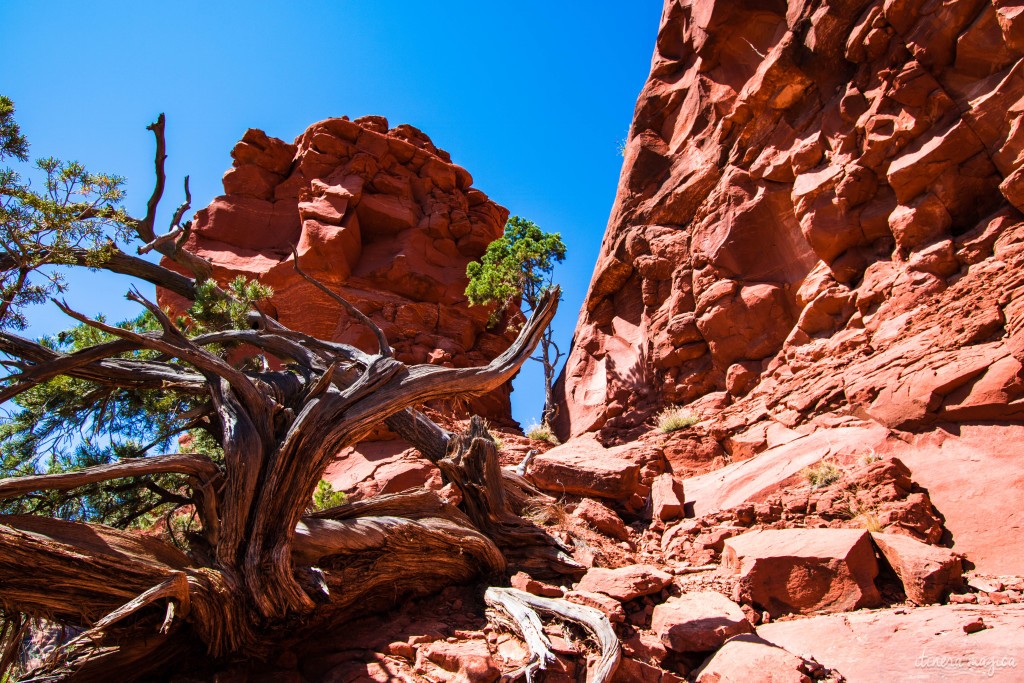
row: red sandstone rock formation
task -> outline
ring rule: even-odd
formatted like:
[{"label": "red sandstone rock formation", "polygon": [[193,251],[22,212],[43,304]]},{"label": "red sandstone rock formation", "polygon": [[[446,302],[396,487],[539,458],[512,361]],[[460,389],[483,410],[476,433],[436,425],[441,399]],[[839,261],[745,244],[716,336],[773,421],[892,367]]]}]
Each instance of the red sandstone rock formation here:
[{"label": "red sandstone rock formation", "polygon": [[934,420],[1020,419],[1021,369],[1019,242],[1024,194],[1020,101],[1024,98],[1024,14],[1008,2],[976,0],[952,3],[856,0],[753,3],[683,0],[667,2],[650,77],[638,103],[618,195],[564,376],[560,429],[565,433],[632,427],[663,404],[686,403],[712,391],[727,389],[738,399],[754,386],[769,410],[793,424],[829,408],[848,408],[892,427],[908,427]]},{"label": "red sandstone rock formation", "polygon": [[989,571],[1010,571],[1024,559],[1024,541],[1004,545],[989,531],[994,517],[1008,530],[1024,527],[1019,501],[1024,478],[1016,457],[1024,432],[1024,139],[1024,15],[1016,4],[997,0],[795,0],[756,3],[715,0],[667,0],[650,76],[637,105],[619,191],[559,389],[561,406],[556,426],[562,437],[592,432],[613,443],[633,438],[652,424],[652,414],[667,404],[690,404],[708,423],[676,457],[692,472],[718,458],[740,460],[821,431],[830,448],[836,428],[869,430],[870,443],[852,444],[857,457],[872,457],[871,443],[881,443],[906,463],[942,514],[958,548],[983,559]]},{"label": "red sandstone rock formation", "polygon": [[[507,348],[511,337],[486,330],[488,312],[482,308],[469,308],[464,297],[466,264],[482,255],[488,243],[501,235],[508,212],[472,186],[472,177],[422,132],[407,124],[390,128],[383,117],[369,116],[354,120],[332,118],[311,125],[292,145],[250,128],[232,151],[233,165],[223,178],[225,193],[198,213],[186,246],[211,262],[217,280],[224,283],[239,275],[258,279],[275,290],[269,311],[287,325],[325,339],[349,343],[369,351],[377,350],[373,334],[295,272],[291,250],[296,246],[300,267],[341,294],[380,325],[401,361],[461,367],[484,364]],[[510,421],[509,387],[473,402],[471,410],[497,421]],[[174,305],[173,296],[162,293],[160,303]]]}]

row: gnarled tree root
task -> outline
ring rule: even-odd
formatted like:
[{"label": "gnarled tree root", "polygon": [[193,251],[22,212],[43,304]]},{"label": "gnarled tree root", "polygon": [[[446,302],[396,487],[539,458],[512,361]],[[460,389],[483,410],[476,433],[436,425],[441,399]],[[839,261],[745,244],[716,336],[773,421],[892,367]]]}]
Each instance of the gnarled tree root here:
[{"label": "gnarled tree root", "polygon": [[528,683],[532,683],[536,671],[545,669],[556,660],[550,642],[543,630],[543,626],[538,613],[553,615],[580,625],[594,636],[600,648],[601,654],[598,663],[588,674],[588,683],[607,683],[615,673],[621,657],[620,643],[607,616],[599,610],[560,599],[544,598],[512,588],[490,587],[485,594],[485,601],[490,608],[489,617],[495,622],[517,633],[526,643],[531,655],[529,663],[514,675],[525,675]]},{"label": "gnarled tree root", "polygon": [[580,576],[586,570],[574,560],[564,546],[542,528],[516,514],[509,503],[507,489],[508,473],[503,473],[498,462],[496,445],[481,417],[473,417],[468,431],[453,439],[446,457],[436,462],[446,479],[454,483],[461,492],[466,513],[475,526],[495,542],[505,555],[511,567],[525,570],[540,579],[567,575]]}]

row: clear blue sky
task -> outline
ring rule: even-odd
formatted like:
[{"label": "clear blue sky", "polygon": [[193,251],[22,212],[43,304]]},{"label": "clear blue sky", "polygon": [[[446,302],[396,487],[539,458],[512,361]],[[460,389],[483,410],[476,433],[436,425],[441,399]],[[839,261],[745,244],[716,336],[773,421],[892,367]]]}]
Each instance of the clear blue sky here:
[{"label": "clear blue sky", "polygon": [[[129,209],[141,214],[152,184],[152,137],[144,128],[161,112],[167,113],[169,190],[163,203],[168,214],[180,200],[180,178],[191,174],[194,208],[202,207],[221,191],[220,178],[230,165],[229,151],[247,127],[256,127],[290,141],[311,123],[330,116],[375,114],[419,127],[473,174],[477,186],[510,210],[564,236],[570,257],[555,273],[566,294],[556,322],[558,343],[567,350],[613,201],[621,162],[617,146],[627,133],[635,102],[648,72],[663,0],[587,2],[375,2],[371,0],[322,2],[117,2],[83,3],[2,0],[0,7],[4,38],[0,43],[0,92],[13,99],[33,157],[52,156],[82,161],[90,169],[126,176]],[[120,319],[138,312],[120,297],[129,287],[124,279],[91,276],[74,280],[69,302],[86,312]],[[513,413],[525,425],[538,418],[543,398],[539,368],[530,363],[514,384]],[[66,320],[39,309],[30,332],[39,335],[67,327]]]}]

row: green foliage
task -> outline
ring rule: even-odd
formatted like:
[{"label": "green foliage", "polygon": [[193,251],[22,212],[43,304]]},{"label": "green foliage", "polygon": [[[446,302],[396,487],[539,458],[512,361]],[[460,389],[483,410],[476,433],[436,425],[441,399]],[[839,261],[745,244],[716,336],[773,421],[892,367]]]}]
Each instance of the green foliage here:
[{"label": "green foliage", "polygon": [[810,485],[812,489],[823,488],[839,480],[843,476],[843,471],[833,462],[824,460],[815,465],[804,469],[802,473]]},{"label": "green foliage", "polygon": [[[0,328],[24,329],[27,323],[24,313],[25,306],[41,302],[67,288],[58,266],[77,263],[81,255],[86,264],[99,264],[108,258],[115,244],[126,237],[128,217],[119,206],[124,197],[123,178],[111,175],[90,173],[78,162],[66,162],[44,157],[33,164],[41,186],[36,190],[31,180],[9,167],[0,168],[0,315]],[[14,118],[14,105],[8,98],[0,96],[0,160],[12,158],[21,162],[28,162],[28,144]]]},{"label": "green foliage", "polygon": [[[142,457],[153,448],[168,449],[174,437],[188,425],[178,416],[193,407],[194,398],[165,391],[102,388],[85,380],[61,376],[35,386],[16,397],[0,419],[0,477],[73,471],[87,467],[112,463],[123,458]],[[0,502],[0,512],[44,514],[69,519],[98,521],[118,527],[137,524],[163,504],[169,494],[184,485],[184,478],[173,475],[150,476],[141,488],[128,481],[114,481],[82,487],[71,492],[42,492]],[[85,324],[40,340],[42,344],[61,353],[71,353],[114,338]],[[158,323],[149,312],[117,325],[137,332],[152,331]],[[156,358],[155,351],[139,351],[120,354],[122,358]]]},{"label": "green foliage", "polygon": [[326,509],[343,505],[347,502],[347,495],[343,492],[335,491],[332,486],[328,481],[321,479],[318,484],[313,496],[312,507],[315,511],[321,511]]},{"label": "green foliage", "polygon": [[20,129],[14,118],[15,107],[12,101],[7,97],[0,95],[0,160],[9,157],[13,157],[22,161],[26,161],[28,157],[28,143],[26,138],[21,134]]},{"label": "green foliage", "polygon": [[272,288],[238,275],[229,285],[229,292],[234,299],[226,299],[215,295],[216,283],[208,280],[197,284],[195,301],[188,312],[188,320],[179,321],[182,327],[190,333],[195,334],[226,329],[244,329],[248,326],[246,319],[249,313],[258,302],[268,299],[274,294]]},{"label": "green foliage", "polygon": [[[468,286],[465,292],[470,305],[496,304],[489,321],[492,326],[498,323],[510,307],[521,301],[527,308],[527,313],[533,313],[538,307],[542,298],[551,287],[554,264],[565,260],[566,248],[559,233],[545,233],[535,223],[513,215],[506,223],[503,236],[488,246],[480,262],[473,262],[467,265]],[[555,366],[562,355],[554,341],[552,327],[549,323],[540,340],[540,355],[531,358],[543,364],[545,396],[542,424],[550,424],[555,414],[552,390]]]},{"label": "green foliage", "polygon": [[665,409],[659,414],[657,419],[658,429],[664,433],[668,433],[687,428],[699,422],[699,418],[684,408],[677,406],[670,406]]},{"label": "green foliage", "polygon": [[546,424],[532,424],[526,432],[526,436],[531,439],[536,440],[546,441],[557,446],[560,443],[551,428]]},{"label": "green foliage", "polygon": [[555,263],[564,261],[566,250],[559,233],[544,233],[535,223],[513,215],[506,224],[503,236],[488,246],[480,262],[472,262],[467,267],[468,286],[465,293],[471,305],[498,304],[492,321],[496,321],[520,296],[531,312],[535,310],[544,293],[551,285],[551,277]]}]

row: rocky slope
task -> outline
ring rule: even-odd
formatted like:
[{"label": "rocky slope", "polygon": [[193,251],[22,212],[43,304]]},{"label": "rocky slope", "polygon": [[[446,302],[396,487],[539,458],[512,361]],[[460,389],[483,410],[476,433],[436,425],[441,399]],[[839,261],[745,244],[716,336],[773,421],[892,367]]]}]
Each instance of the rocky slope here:
[{"label": "rocky slope", "polygon": [[[1024,481],[1016,452],[1022,435],[1024,326],[1024,140],[1020,128],[1024,86],[1024,15],[1016,3],[979,1],[813,0],[762,3],[672,0],[666,3],[650,76],[638,102],[617,198],[563,377],[558,429],[565,436],[597,431],[605,441],[627,441],[651,427],[653,414],[668,404],[685,404],[705,420],[684,459],[709,468],[715,457],[739,461],[794,439],[835,432],[828,445],[809,456],[895,454],[907,464],[941,510],[957,547],[994,571],[1012,571],[1024,564],[1024,518],[1019,503]],[[809,464],[804,457],[768,477],[790,476]]]},{"label": "rocky slope", "polygon": [[[351,344],[375,352],[376,342],[369,330],[295,272],[291,250],[295,247],[301,269],[333,288],[378,323],[401,361],[462,367],[485,364],[506,349],[514,335],[497,334],[485,328],[489,313],[481,307],[469,309],[464,294],[466,264],[481,257],[487,245],[501,234],[509,212],[472,186],[472,176],[419,130],[406,124],[391,128],[382,116],[368,116],[352,121],[341,117],[314,123],[291,144],[250,128],[232,151],[233,165],[223,178],[225,194],[197,213],[186,247],[212,262],[215,278],[223,284],[240,275],[258,280],[276,291],[267,311],[287,325],[322,338]],[[470,410],[497,421],[510,421],[509,387],[471,403]],[[163,292],[160,303],[173,306],[173,296]]]}]

